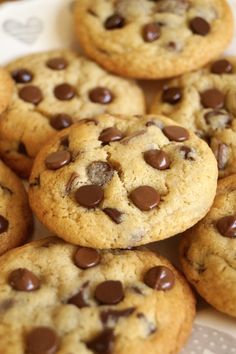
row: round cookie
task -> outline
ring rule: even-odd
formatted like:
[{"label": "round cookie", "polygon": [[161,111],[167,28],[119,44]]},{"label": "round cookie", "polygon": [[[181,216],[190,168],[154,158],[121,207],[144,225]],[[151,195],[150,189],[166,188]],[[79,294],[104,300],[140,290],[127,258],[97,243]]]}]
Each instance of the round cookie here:
[{"label": "round cookie", "polygon": [[189,280],[200,294],[213,306],[219,310],[231,316],[236,317],[236,311],[235,307],[236,299],[236,262],[235,258],[236,236],[236,174],[225,178],[219,181],[216,198],[210,211],[205,218],[190,230],[186,232],[181,244],[181,261],[184,272]]},{"label": "round cookie", "polygon": [[88,56],[95,60],[106,69],[117,74],[129,77],[144,79],[158,79],[176,76],[195,69],[199,68],[214,58],[220,55],[231,39],[233,34],[233,20],[230,8],[226,0],[161,0],[157,1],[143,0],[120,0],[116,1],[96,0],[76,1],[75,12],[75,31],[82,47]]},{"label": "round cookie", "polygon": [[0,255],[10,249],[20,245],[25,241],[30,234],[32,230],[32,215],[28,203],[28,199],[27,194],[21,182],[7,166],[0,160]]},{"label": "round cookie", "polygon": [[59,354],[74,353],[88,354],[93,353],[116,354],[135,353],[140,354],[145,351],[151,354],[173,354],[178,352],[190,334],[195,312],[195,301],[187,282],[171,265],[167,260],[147,250],[137,251],[99,251],[95,249],[79,248],[54,238],[34,242],[6,254],[0,260],[1,271],[0,280],[0,351],[5,354],[20,353],[34,354],[55,353]]},{"label": "round cookie", "polygon": [[0,68],[0,114],[5,111],[11,99],[13,91],[13,83],[10,76],[9,75],[4,69]]},{"label": "round cookie", "polygon": [[15,81],[13,99],[7,111],[2,117],[0,123],[0,152],[5,162],[21,176],[28,177],[35,157],[42,145],[58,130],[68,127],[75,121],[106,112],[124,114],[141,114],[145,112],[144,95],[136,83],[108,74],[96,64],[67,50],[54,51],[29,55],[16,60],[11,63],[6,67]]},{"label": "round cookie", "polygon": [[141,117],[102,115],[86,123],[78,123],[58,134],[42,148],[35,161],[30,180],[29,195],[31,206],[42,223],[59,236],[71,243],[100,248],[127,248],[167,238],[185,230],[205,216],[213,201],[216,189],[217,171],[216,161],[213,154],[205,142],[167,118],[162,116],[145,116]]},{"label": "round cookie", "polygon": [[229,58],[221,58],[211,63],[206,67],[200,70],[166,82],[158,93],[152,105],[151,112],[157,114],[163,114],[167,115],[187,128],[192,130],[209,143],[218,161],[219,175],[221,177],[236,173],[236,107],[235,103],[236,89],[236,56]]}]

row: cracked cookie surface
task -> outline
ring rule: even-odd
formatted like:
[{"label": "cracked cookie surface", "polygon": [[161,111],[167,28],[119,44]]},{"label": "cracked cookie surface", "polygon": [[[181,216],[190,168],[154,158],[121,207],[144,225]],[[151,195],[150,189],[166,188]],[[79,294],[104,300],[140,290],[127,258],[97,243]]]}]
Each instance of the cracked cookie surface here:
[{"label": "cracked cookie surface", "polygon": [[29,194],[31,206],[42,223],[58,235],[71,243],[100,248],[127,248],[166,238],[185,230],[194,224],[206,214],[212,204],[216,189],[217,171],[216,161],[213,154],[205,142],[167,118],[162,116],[123,116],[101,115],[87,122],[78,123],[58,134],[41,150],[36,159],[30,180]]},{"label": "cracked cookie surface", "polygon": [[200,70],[166,82],[163,87],[158,93],[152,105],[151,112],[158,114],[163,114],[167,115],[187,128],[192,130],[208,142],[214,153],[218,162],[219,176],[222,177],[236,173],[236,107],[235,103],[236,89],[236,57],[230,57],[216,60]]},{"label": "cracked cookie surface", "polygon": [[87,354],[98,353],[115,354],[136,353],[140,354],[145,350],[152,354],[177,354],[190,334],[195,312],[195,301],[187,282],[165,258],[146,250],[128,251],[99,251],[67,244],[55,237],[34,242],[6,254],[0,260],[1,269],[0,282],[0,350],[6,354],[19,354],[25,352],[32,354],[41,353],[74,354],[78,353]]},{"label": "cracked cookie surface", "polygon": [[28,199],[27,194],[22,183],[6,165],[0,160],[0,254],[2,254],[8,250],[21,244],[26,240],[32,230],[32,215],[28,203]]},{"label": "cracked cookie surface", "polygon": [[186,233],[181,243],[181,261],[184,272],[189,280],[200,294],[213,306],[218,310],[236,318],[236,311],[235,307],[236,297],[236,289],[235,285],[236,277],[236,262],[235,258],[236,240],[236,175],[232,175],[219,181],[216,198],[210,211],[204,219]]},{"label": "cracked cookie surface", "polygon": [[0,124],[0,150],[3,158],[8,165],[23,177],[28,177],[32,166],[33,160],[41,147],[55,132],[69,126],[74,122],[84,118],[103,113],[136,114],[142,114],[145,110],[144,98],[141,90],[135,82],[116,77],[106,72],[96,64],[83,57],[66,50],[58,50],[53,52],[38,53],[20,58],[10,63],[6,68],[11,75],[15,82],[13,98],[7,110],[2,116]]},{"label": "cracked cookie surface", "polygon": [[143,0],[112,0],[108,1],[102,0],[84,0],[76,2],[75,11],[75,29],[80,43],[86,54],[110,71],[124,76],[145,79],[158,79],[176,76],[198,68],[205,64],[222,53],[232,37],[233,21],[230,8],[225,0],[161,0],[157,1]]}]

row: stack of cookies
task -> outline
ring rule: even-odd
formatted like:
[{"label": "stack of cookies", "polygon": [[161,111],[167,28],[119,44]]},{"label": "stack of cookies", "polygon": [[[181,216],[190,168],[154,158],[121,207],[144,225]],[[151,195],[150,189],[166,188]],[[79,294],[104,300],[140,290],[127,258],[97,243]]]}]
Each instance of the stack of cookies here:
[{"label": "stack of cookies", "polygon": [[[73,8],[75,33],[85,55],[78,54],[67,49],[29,55],[15,60],[0,71],[0,157],[0,191],[2,195],[0,209],[0,354],[124,354],[130,353],[169,354],[179,353],[190,334],[195,313],[195,299],[187,280],[167,259],[149,250],[145,245],[183,233],[180,248],[180,258],[186,278],[206,300],[220,311],[236,317],[235,257],[236,247],[236,58],[219,58],[232,37],[233,22],[231,12],[226,0],[77,0]],[[135,79],[162,79],[149,112],[146,107],[144,94]],[[12,249],[27,241],[32,231],[32,211],[54,236],[31,242],[19,248]],[[27,194],[19,177],[29,179]]]}]

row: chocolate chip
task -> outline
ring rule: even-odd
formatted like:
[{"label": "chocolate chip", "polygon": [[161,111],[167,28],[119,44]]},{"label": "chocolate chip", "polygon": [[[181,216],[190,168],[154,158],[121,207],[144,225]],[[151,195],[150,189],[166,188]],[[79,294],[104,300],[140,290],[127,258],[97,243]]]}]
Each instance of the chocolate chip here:
[{"label": "chocolate chip", "polygon": [[126,145],[133,139],[146,133],[146,130],[138,130],[140,131],[136,131],[132,133],[128,136],[123,139],[122,138],[121,144]]},{"label": "chocolate chip", "polygon": [[168,126],[163,128],[163,132],[169,140],[178,142],[182,142],[188,140],[190,136],[188,130],[185,129],[185,128],[178,126]]},{"label": "chocolate chip", "polygon": [[227,145],[223,143],[219,143],[217,147],[216,151],[214,151],[215,156],[217,161],[219,171],[220,170],[224,170],[226,168],[229,158],[229,150],[228,145]]},{"label": "chocolate chip", "polygon": [[65,136],[63,136],[60,140],[60,145],[67,149],[69,146],[69,136],[67,135]]},{"label": "chocolate chip", "polygon": [[73,296],[68,300],[68,304],[71,304],[79,308],[89,307],[89,304],[85,301],[84,296],[84,291],[82,288],[77,294]]},{"label": "chocolate chip", "polygon": [[138,287],[136,286],[132,286],[131,288],[135,293],[139,295],[143,295],[143,294],[142,290]]},{"label": "chocolate chip", "polygon": [[109,280],[101,283],[96,287],[95,292],[95,297],[101,304],[112,305],[116,304],[122,301],[124,297],[124,293],[122,283],[119,281]]},{"label": "chocolate chip", "polygon": [[66,194],[69,194],[77,179],[81,178],[80,177],[78,173],[73,172],[66,186],[65,190]]},{"label": "chocolate chip", "polygon": [[152,42],[158,39],[160,39],[159,38],[161,34],[161,27],[156,23],[149,23],[143,27],[143,38],[145,42]]},{"label": "chocolate chip", "polygon": [[48,327],[35,327],[27,334],[26,341],[27,353],[30,354],[52,354],[56,353],[59,347],[59,339],[57,335],[54,330]]},{"label": "chocolate chip", "polygon": [[160,170],[164,170],[168,169],[170,165],[170,161],[169,157],[164,151],[155,149],[154,149],[144,152],[144,159],[146,162],[148,164],[154,168]]},{"label": "chocolate chip", "polygon": [[64,58],[57,57],[59,58],[54,58],[47,61],[47,65],[50,69],[55,70],[61,70],[65,69],[68,65],[67,59],[66,61]]},{"label": "chocolate chip", "polygon": [[74,257],[74,261],[77,266],[82,269],[85,269],[90,268],[95,266],[99,263],[101,258],[100,254],[96,249],[84,247],[80,247],[76,252]]},{"label": "chocolate chip", "polygon": [[155,120],[150,120],[152,121],[148,121],[145,125],[146,127],[155,126],[159,128],[159,129],[163,129],[164,126],[162,122]]},{"label": "chocolate chip", "polygon": [[0,314],[4,313],[9,310],[13,307],[15,303],[13,299],[7,299],[1,302],[0,303]]},{"label": "chocolate chip", "polygon": [[160,196],[157,191],[153,188],[149,186],[140,186],[132,191],[130,195],[130,198],[137,208],[138,208],[143,211],[148,211],[156,207],[160,202]]},{"label": "chocolate chip", "polygon": [[9,226],[9,222],[6,218],[1,215],[0,216],[0,234],[1,234],[7,231]]},{"label": "chocolate chip", "polygon": [[33,291],[39,289],[40,286],[40,282],[38,277],[32,272],[24,268],[20,268],[11,272],[8,279],[9,285],[14,289],[20,291],[27,291],[25,292]]},{"label": "chocolate chip", "polygon": [[137,315],[136,315],[138,319],[144,321],[147,331],[147,335],[149,336],[153,334],[157,331],[156,325],[154,323],[150,322],[150,320],[142,313],[137,313]]},{"label": "chocolate chip", "polygon": [[223,129],[230,126],[231,121],[232,123],[232,118],[229,113],[223,110],[213,110],[204,114],[204,118],[205,118],[207,124],[211,126],[211,128],[215,130],[219,129]]},{"label": "chocolate chip", "polygon": [[175,281],[175,277],[172,271],[168,268],[164,266],[155,266],[147,271],[144,276],[144,283],[148,286],[156,290],[169,290],[174,287]]},{"label": "chocolate chip", "polygon": [[209,89],[201,93],[201,104],[206,108],[219,109],[223,107],[225,98],[223,93],[217,89],[212,88],[214,89]]},{"label": "chocolate chip", "polygon": [[99,137],[99,140],[103,142],[104,144],[108,144],[108,143],[117,141],[121,140],[124,136],[122,132],[118,129],[115,127],[109,127],[111,128],[107,128],[102,131]]},{"label": "chocolate chip", "polygon": [[33,181],[30,183],[29,182],[29,187],[33,187],[40,186],[40,176],[36,177],[35,177]]},{"label": "chocolate chip", "polygon": [[56,98],[62,101],[66,101],[70,100],[74,98],[76,94],[75,88],[69,84],[65,83],[59,85],[54,88],[54,94]]},{"label": "chocolate chip", "polygon": [[66,128],[72,125],[73,124],[73,120],[72,120],[71,116],[65,113],[61,113],[53,116],[50,120],[50,124],[53,128],[57,130],[61,130]]},{"label": "chocolate chip", "polygon": [[111,321],[115,323],[122,317],[127,317],[131,315],[135,310],[135,307],[132,307],[121,310],[114,310],[110,309],[101,312],[100,317],[102,322],[105,326]]},{"label": "chocolate chip", "polygon": [[91,123],[95,125],[98,125],[98,121],[96,119],[92,118],[83,118],[85,119],[81,119],[77,122],[77,126],[79,124],[87,124]]},{"label": "chocolate chip", "polygon": [[22,142],[20,142],[18,146],[18,148],[17,152],[23,155],[28,156],[28,155],[25,144]]},{"label": "chocolate chip", "polygon": [[236,237],[236,215],[232,215],[224,217],[217,221],[217,225],[216,223],[217,228],[221,235],[231,238],[232,238]]},{"label": "chocolate chip", "polygon": [[208,22],[204,19],[200,17],[194,17],[190,22],[190,27],[193,33],[203,36],[206,36],[210,31],[210,26]]},{"label": "chocolate chip", "polygon": [[94,208],[98,206],[103,199],[104,197],[104,193],[103,189],[99,186],[95,185],[86,185],[81,187],[76,191],[75,196],[76,201],[82,206],[88,208]]},{"label": "chocolate chip", "polygon": [[109,182],[112,178],[114,173],[114,169],[113,168],[109,163],[102,161],[94,161],[88,165],[87,170],[88,177],[91,183],[94,184],[102,186]]},{"label": "chocolate chip", "polygon": [[66,151],[57,151],[48,155],[45,160],[45,164],[48,169],[52,170],[56,170],[70,163],[71,159],[71,155],[70,152]]},{"label": "chocolate chip", "polygon": [[181,146],[180,148],[180,152],[182,156],[185,160],[189,160],[194,161],[195,159],[195,155],[194,157],[195,153],[194,152],[190,147],[186,146]]},{"label": "chocolate chip", "polygon": [[162,101],[170,104],[173,105],[177,104],[182,98],[182,90],[178,87],[173,87],[165,89],[164,88],[162,95]]},{"label": "chocolate chip", "polygon": [[211,72],[217,74],[221,75],[222,74],[228,74],[232,73],[233,69],[233,67],[231,63],[228,60],[224,59],[220,59],[212,64],[211,68]]},{"label": "chocolate chip", "polygon": [[87,347],[92,351],[97,354],[110,354],[113,352],[114,342],[115,338],[113,329],[105,329],[104,331],[99,334],[94,338],[88,342],[86,344]]},{"label": "chocolate chip", "polygon": [[19,90],[19,97],[26,102],[31,103],[35,105],[37,105],[43,100],[43,96],[41,91],[38,87],[31,85],[29,85],[24,87]]},{"label": "chocolate chip", "polygon": [[89,97],[92,102],[102,104],[107,104],[111,103],[114,99],[114,97],[111,91],[108,89],[104,87],[97,87],[95,88],[89,92]]},{"label": "chocolate chip", "polygon": [[109,216],[116,224],[120,224],[122,221],[122,214],[124,213],[122,213],[118,210],[114,208],[107,208],[103,209],[103,212]]},{"label": "chocolate chip", "polygon": [[11,73],[12,77],[16,83],[28,83],[32,81],[33,79],[33,75],[29,70],[25,69],[19,69],[17,70],[16,70]]},{"label": "chocolate chip", "polygon": [[108,30],[120,29],[121,28],[125,25],[125,20],[122,16],[118,14],[115,14],[107,18],[104,24],[105,28]]}]

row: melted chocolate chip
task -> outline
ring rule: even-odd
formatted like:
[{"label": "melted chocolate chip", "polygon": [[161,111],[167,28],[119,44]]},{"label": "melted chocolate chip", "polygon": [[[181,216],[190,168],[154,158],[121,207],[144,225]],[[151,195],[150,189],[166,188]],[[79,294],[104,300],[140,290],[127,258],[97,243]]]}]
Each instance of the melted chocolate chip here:
[{"label": "melted chocolate chip", "polygon": [[161,27],[156,23],[150,23],[146,25],[145,25],[143,29],[143,38],[145,42],[152,42],[158,39],[160,39],[159,38],[161,34]]},{"label": "melted chocolate chip", "polygon": [[80,178],[79,174],[75,172],[73,172],[66,186],[65,190],[66,194],[69,194],[70,193],[72,188],[76,181],[76,180]]},{"label": "melted chocolate chip", "polygon": [[217,160],[218,168],[220,170],[224,170],[226,168],[229,158],[229,149],[228,145],[227,145],[223,143],[219,143],[215,152],[215,156]]},{"label": "melted chocolate chip", "polygon": [[37,86],[29,85],[27,86],[25,86],[19,90],[19,97],[26,102],[36,105],[37,105],[43,100],[43,96],[41,91]]},{"label": "melted chocolate chip", "polygon": [[99,186],[95,185],[86,185],[81,187],[76,191],[75,196],[76,201],[82,206],[88,208],[94,208],[98,206],[103,199],[104,197],[104,193],[103,189]]},{"label": "melted chocolate chip", "polygon": [[94,338],[88,342],[86,344],[87,347],[92,351],[97,354],[111,354],[113,350],[115,337],[113,329],[105,329],[104,331],[99,334]]},{"label": "melted chocolate chip", "polygon": [[13,299],[7,299],[1,302],[0,303],[0,314],[4,313],[9,310],[13,307],[15,303]]},{"label": "melted chocolate chip", "polygon": [[17,152],[23,155],[28,156],[28,155],[25,144],[22,142],[20,142],[18,146],[18,148]]},{"label": "melted chocolate chip", "polygon": [[86,301],[84,297],[84,289],[81,289],[78,293],[73,296],[68,300],[68,304],[71,304],[79,308],[89,307],[89,305]]},{"label": "melted chocolate chip", "polygon": [[102,186],[109,182],[112,178],[114,173],[114,169],[113,168],[109,163],[102,161],[94,161],[88,165],[87,170],[88,177],[91,183],[94,184]]},{"label": "melted chocolate chip", "polygon": [[7,193],[11,195],[13,194],[13,191],[9,188],[0,183],[0,188],[4,191],[2,192]]},{"label": "melted chocolate chip", "polygon": [[225,97],[223,93],[217,89],[212,88],[214,89],[209,89],[201,93],[201,103],[205,108],[220,109],[224,106]]},{"label": "melted chocolate chip", "polygon": [[189,160],[193,161],[195,160],[194,155],[195,155],[193,150],[190,147],[186,146],[181,146],[180,148],[180,152],[182,156],[185,160]]},{"label": "melted chocolate chip", "polygon": [[98,125],[98,121],[96,119],[92,118],[83,118],[85,119],[81,119],[76,123],[79,124],[87,124],[91,123],[95,125]]},{"label": "melted chocolate chip", "polygon": [[151,288],[155,289],[156,290],[163,290],[163,291],[172,289],[175,283],[175,277],[172,271],[168,268],[164,266],[155,266],[147,271],[144,276],[144,283]]},{"label": "melted chocolate chip", "polygon": [[122,138],[121,144],[126,145],[133,139],[146,133],[146,130],[139,130],[141,131],[137,131],[132,133],[128,136],[123,139]]},{"label": "melted chocolate chip", "polygon": [[122,16],[118,14],[115,14],[107,18],[104,24],[105,28],[108,30],[113,30],[122,28],[125,24],[125,20]]},{"label": "melted chocolate chip", "polygon": [[170,88],[164,89],[163,93],[162,94],[162,101],[170,104],[173,105],[177,104],[182,98],[182,90],[178,87],[172,87]]},{"label": "melted chocolate chip", "polygon": [[28,83],[32,81],[33,79],[33,75],[29,70],[25,69],[20,69],[13,71],[11,75],[13,76],[12,77],[16,83]]},{"label": "melted chocolate chip", "polygon": [[231,238],[235,238],[236,236],[236,215],[231,215],[222,218],[217,221],[216,226],[220,234],[223,236]]},{"label": "melted chocolate chip", "polygon": [[57,130],[61,130],[66,128],[72,125],[73,124],[73,120],[72,120],[71,116],[65,113],[61,113],[54,115],[50,120],[50,124],[53,128]]},{"label": "melted chocolate chip", "polygon": [[60,141],[60,145],[64,147],[64,148],[68,148],[69,146],[69,136],[63,136]]},{"label": "melted chocolate chip", "polygon": [[108,144],[108,143],[117,141],[121,140],[124,136],[122,132],[118,129],[115,127],[109,127],[111,128],[107,128],[102,131],[99,137],[99,140],[103,142],[103,144]]},{"label": "melted chocolate chip", "polygon": [[200,17],[194,17],[190,22],[190,28],[194,34],[197,34],[201,36],[206,36],[210,31],[210,26],[208,22],[204,19]]},{"label": "melted chocolate chip", "polygon": [[62,101],[66,101],[70,100],[74,98],[76,94],[75,88],[69,84],[65,83],[64,83],[55,87],[54,92],[54,94],[57,99]]},{"label": "melted chocolate chip", "polygon": [[211,71],[212,73],[221,75],[222,74],[231,74],[233,71],[233,67],[231,63],[227,60],[225,59],[221,59],[213,63],[211,67]]},{"label": "melted chocolate chip", "polygon": [[157,191],[153,188],[149,186],[140,186],[132,191],[130,195],[130,198],[136,207],[143,211],[149,211],[156,207],[160,202],[160,196]]},{"label": "melted chocolate chip", "polygon": [[48,327],[35,327],[27,334],[26,341],[27,353],[32,354],[52,354],[56,353],[59,347],[59,339],[57,335],[54,330]]},{"label": "melted chocolate chip", "polygon": [[145,322],[145,323],[147,330],[147,335],[149,336],[153,334],[157,331],[156,325],[148,320],[148,318],[142,313],[137,313],[137,318]]},{"label": "melted chocolate chip", "polygon": [[9,222],[6,218],[1,215],[0,216],[0,234],[1,234],[7,231],[9,226]]},{"label": "melted chocolate chip", "polygon": [[50,69],[55,70],[61,70],[65,69],[68,65],[68,63],[66,59],[62,58],[57,57],[59,58],[54,58],[47,61],[47,65]]},{"label": "melted chocolate chip", "polygon": [[71,159],[71,155],[70,152],[66,151],[58,151],[48,155],[45,160],[45,164],[48,169],[52,170],[56,170],[70,163]]},{"label": "melted chocolate chip", "polygon": [[122,213],[118,210],[114,208],[107,208],[103,209],[103,212],[111,218],[116,224],[120,224],[122,221],[122,214],[124,213]]},{"label": "melted chocolate chip", "polygon": [[11,272],[8,279],[9,285],[14,289],[20,291],[26,291],[26,292],[38,290],[40,286],[40,282],[38,278],[35,274],[28,270],[24,268],[20,268]]},{"label": "melted chocolate chip", "polygon": [[159,150],[154,149],[144,152],[144,159],[146,162],[148,164],[154,168],[160,170],[165,170],[169,168],[170,164],[170,159],[169,157],[164,151],[160,150]]},{"label": "melted chocolate chip", "polygon": [[185,128],[178,126],[168,126],[163,128],[163,132],[168,139],[172,141],[181,142],[188,140],[190,136],[188,130],[185,129]]},{"label": "melted chocolate chip", "polygon": [[105,326],[111,321],[115,323],[122,317],[127,317],[131,315],[135,310],[135,307],[131,307],[121,310],[112,310],[112,309],[104,311],[101,312],[100,317],[102,322]]},{"label": "melted chocolate chip", "polygon": [[35,177],[33,181],[29,183],[29,187],[33,187],[40,186],[40,176],[36,177]]},{"label": "melted chocolate chip", "polygon": [[89,92],[89,97],[92,102],[102,104],[107,104],[111,103],[114,99],[114,97],[111,91],[108,89],[104,87],[97,87],[95,88]]},{"label": "melted chocolate chip", "polygon": [[95,290],[95,298],[97,299],[99,303],[109,305],[114,305],[122,301],[124,297],[124,293],[122,283],[119,281],[110,280],[102,282],[98,285],[97,286]]},{"label": "melted chocolate chip", "polygon": [[95,249],[86,247],[80,247],[76,252],[74,257],[74,261],[77,266],[82,269],[87,269],[95,266],[99,264],[101,257],[100,253]]},{"label": "melted chocolate chip", "polygon": [[232,118],[229,113],[223,110],[213,110],[204,114],[204,117],[207,124],[211,126],[211,128],[215,130],[221,128],[219,129],[223,129],[230,126],[231,121],[232,123]]}]

